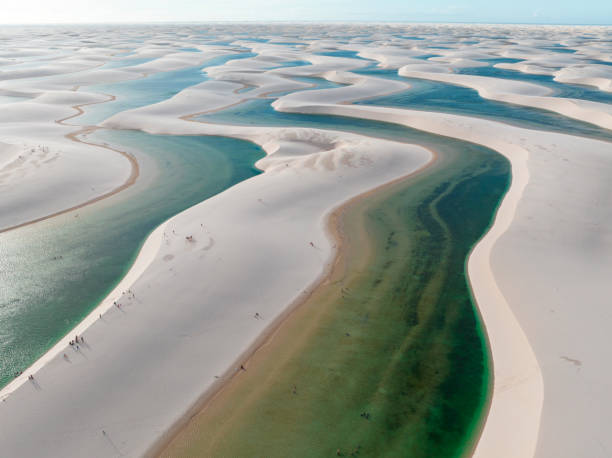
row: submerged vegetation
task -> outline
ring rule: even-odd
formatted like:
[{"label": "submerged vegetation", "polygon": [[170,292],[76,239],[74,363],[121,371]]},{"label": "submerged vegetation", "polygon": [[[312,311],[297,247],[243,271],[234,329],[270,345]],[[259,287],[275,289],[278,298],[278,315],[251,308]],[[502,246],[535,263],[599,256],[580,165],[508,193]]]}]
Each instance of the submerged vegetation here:
[{"label": "submerged vegetation", "polygon": [[509,164],[503,157],[483,148],[465,148],[446,151],[432,168],[350,205],[341,217],[346,249],[333,270],[332,276],[287,320],[271,340],[227,386],[173,441],[163,456],[369,456],[456,457],[471,447],[486,403],[489,377],[486,344],[465,277],[465,261],[473,245],[485,232],[509,182]]}]

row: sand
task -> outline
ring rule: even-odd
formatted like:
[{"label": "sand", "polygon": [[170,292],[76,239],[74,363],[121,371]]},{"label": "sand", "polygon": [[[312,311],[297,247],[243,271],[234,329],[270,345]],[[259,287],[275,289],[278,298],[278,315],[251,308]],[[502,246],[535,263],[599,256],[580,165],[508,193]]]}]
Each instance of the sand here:
[{"label": "sand", "polygon": [[[599,270],[606,264],[603,260],[592,266],[593,252],[577,251],[574,246],[595,230],[600,234],[596,238],[602,258],[609,253],[607,232],[595,201],[586,201],[607,185],[602,176],[607,168],[609,144],[592,140],[516,128],[502,124],[442,114],[395,111],[373,107],[317,107],[316,112],[358,116],[393,121],[441,134],[446,134],[485,145],[505,155],[512,162],[513,182],[491,232],[475,250],[468,265],[471,283],[488,333],[493,358],[494,388],[491,407],[475,456],[489,456],[492,450],[498,456],[534,456],[562,456],[569,444],[560,444],[559,434],[575,430],[575,417],[558,415],[562,410],[577,412],[576,405],[589,405],[588,389],[593,389],[589,378],[560,376],[559,371],[578,367],[565,358],[558,349],[572,347],[573,324],[577,322],[584,328],[598,329],[602,326],[601,313],[606,313],[598,305],[592,318],[575,316],[577,296],[596,297],[605,291],[605,282],[576,282],[566,278],[564,285],[572,287],[564,297],[555,293],[562,286],[554,275],[541,275],[536,272],[558,271],[560,265],[567,266],[575,276],[579,273],[560,260],[570,259],[593,272],[594,278],[601,278]],[[599,340],[601,335],[597,332],[586,337],[582,352],[598,352],[604,359],[605,347]],[[553,323],[541,316],[546,307],[541,304],[554,304],[552,311],[573,317],[564,319],[565,331],[560,331],[558,322]],[[565,233],[563,238],[538,237],[536,243],[527,249],[524,244],[532,238],[525,236],[533,230],[545,234]],[[607,423],[607,415],[598,407],[596,425],[582,429],[582,437],[593,439],[593,426]],[[551,189],[553,183],[575,196],[559,199]],[[538,267],[528,269],[530,274],[523,274],[526,265],[533,265],[533,252],[540,252]],[[564,187],[561,177],[580,176],[571,188]],[[585,425],[594,420],[585,411],[595,412],[583,407],[581,421]],[[606,380],[610,375],[607,368],[599,366],[598,377]],[[545,425],[553,432],[546,441],[541,433]],[[571,441],[578,455],[583,443]],[[583,170],[573,169],[575,160],[582,165]],[[572,209],[571,217],[564,215],[563,208]],[[554,400],[550,399],[546,386],[555,393]],[[534,289],[522,287],[530,279]],[[512,240],[506,234],[514,232],[520,232]],[[565,204],[578,198],[580,205]],[[522,319],[516,319],[517,310],[523,312]],[[600,435],[597,440],[605,444],[607,439]],[[547,350],[535,352],[534,345]],[[609,403],[602,394],[600,402]],[[531,192],[528,199],[523,197],[525,192]],[[521,300],[512,299],[520,292]],[[488,253],[493,243],[496,251]],[[576,396],[582,390],[583,397]]]},{"label": "sand", "polygon": [[[104,102],[109,99],[95,94],[56,91],[47,93],[36,98],[31,102],[14,103],[2,110],[6,121],[0,125],[0,137],[6,142],[5,147],[13,154],[0,150],[0,158],[4,160],[0,167],[0,188],[4,196],[0,207],[0,232],[16,228],[81,207],[121,191],[134,182],[138,174],[137,164],[130,156],[122,152],[82,142],[73,135],[80,130],[64,122],[81,113],[80,106]],[[32,119],[32,123],[25,123],[26,119]]]},{"label": "sand", "polygon": [[[612,374],[605,363],[610,318],[606,301],[612,247],[607,199],[611,164],[609,143],[519,128],[487,120],[445,114],[366,106],[350,106],[348,102],[407,89],[407,84],[354,75],[350,71],[372,64],[369,60],[313,55],[321,50],[354,50],[388,68],[400,68],[400,75],[443,81],[477,89],[482,97],[549,110],[611,129],[612,113],[609,105],[577,99],[560,100],[538,85],[451,73],[457,67],[479,65],[479,59],[505,57],[531,61],[520,70],[542,72],[554,64],[556,80],[587,84],[609,91],[609,76],[591,60],[610,60],[611,52],[603,42],[576,39],[580,33],[604,38],[609,30],[597,28],[423,25],[404,31],[428,40],[399,39],[391,26],[379,26],[374,45],[358,35],[360,25],[299,30],[289,40],[303,43],[279,55],[280,44],[233,42],[231,26],[217,25],[212,30],[232,44],[197,47],[216,55],[237,52],[232,46],[250,47],[258,56],[210,69],[211,81],[186,89],[166,101],[113,115],[102,126],[176,135],[227,135],[261,144],[269,155],[257,164],[264,172],[170,219],[149,237],[135,265],[119,287],[75,331],[86,338],[78,353],[66,345],[67,336],[23,375],[36,374],[33,382],[22,377],[0,391],[0,442],[8,455],[80,456],[141,455],[195,404],[220,375],[237,370],[237,360],[296,299],[310,291],[333,258],[333,244],[324,228],[328,214],[348,199],[423,167],[432,157],[423,148],[338,132],[309,129],[207,125],[190,120],[193,114],[218,109],[273,92],[293,91],[273,104],[280,111],[330,114],[388,121],[485,145],[506,156],[512,162],[513,180],[489,233],[475,248],[467,263],[470,282],[486,327],[493,359],[494,383],[491,407],[474,456],[527,457],[594,456],[612,448],[606,428],[612,421],[612,398],[606,393]],[[0,116],[0,165],[7,183],[0,226],[9,227],[73,207],[112,191],[129,179],[131,167],[125,157],[101,148],[72,142],[65,137],[76,129],[54,122],[74,115],[73,106],[101,101],[101,96],[74,89],[78,86],[140,78],[143,74],[200,65],[204,57],[178,51],[191,40],[167,40],[173,29],[160,33],[135,29],[123,30],[124,38],[137,37],[144,42],[132,55],[154,60],[117,69],[100,67],[127,44],[119,32],[100,47],[83,48],[73,56],[58,56],[21,34],[15,42],[17,51],[0,52],[0,65],[23,65],[0,75],[0,94],[23,96],[30,100],[3,105]],[[307,87],[290,76],[324,77],[348,86],[325,90],[299,92]],[[543,58],[545,47],[560,43],[577,49],[575,57]],[[264,70],[272,65],[271,55],[281,62],[302,59],[312,65]],[[356,35],[342,43],[330,37],[320,39],[321,30]],[[484,36],[469,52],[463,49],[465,36],[475,32]],[[50,57],[43,70],[27,67],[32,56]],[[266,29],[270,35],[291,33],[292,25],[276,25]],[[492,37],[512,34],[511,45]],[[100,37],[85,29],[81,38]],[[120,293],[129,289],[135,292],[135,298]],[[236,94],[244,85],[255,89]],[[416,59],[432,53],[437,58]],[[266,318],[253,320],[254,312]]]},{"label": "sand", "polygon": [[[116,447],[125,455],[139,455],[183,415],[223,373],[236,369],[234,362],[286,307],[310,289],[332,258],[333,247],[325,229],[326,215],[341,203],[358,194],[418,169],[431,160],[431,153],[419,147],[353,135],[320,133],[303,130],[296,149],[290,139],[267,148],[276,151],[258,165],[266,171],[176,216],[149,238],[123,287],[134,291],[135,298],[109,296],[101,308],[110,308],[100,320],[98,309],[81,326],[94,322],[83,333],[86,342],[77,353],[62,340],[32,371],[36,379],[19,386],[19,380],[2,391],[3,396],[10,394],[2,404],[0,440],[8,454],[34,454],[45,444],[47,456],[77,455],[106,456]],[[329,145],[322,152],[303,147],[302,143]],[[28,441],[21,435],[19,425],[28,422]],[[31,407],[40,412],[35,419],[28,415]],[[50,421],[49,414],[55,418],[59,411],[62,421]],[[148,260],[153,259],[142,273],[139,267]],[[112,306],[116,299],[122,304],[121,309]],[[252,318],[258,312],[264,320]],[[284,253],[271,258],[268,253]],[[207,363],[192,365],[193,360]]]},{"label": "sand", "polygon": [[552,111],[574,119],[588,122],[607,129],[612,129],[612,107],[608,104],[584,100],[546,96],[545,94],[550,93],[549,89],[530,83],[480,76],[449,74],[436,72],[418,71],[412,71],[409,66],[400,68],[399,74],[407,77],[428,79],[468,87],[477,90],[481,97],[504,102]]}]

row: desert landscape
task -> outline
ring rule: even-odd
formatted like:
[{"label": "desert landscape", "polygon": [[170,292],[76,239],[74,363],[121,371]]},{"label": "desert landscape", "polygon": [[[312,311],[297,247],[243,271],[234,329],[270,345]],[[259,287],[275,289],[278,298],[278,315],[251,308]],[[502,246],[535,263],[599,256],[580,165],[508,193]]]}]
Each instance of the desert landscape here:
[{"label": "desert landscape", "polygon": [[13,26],[0,29],[0,344],[0,448],[4,456],[406,456],[549,457],[604,456],[612,449],[607,334],[612,319],[607,302],[612,265],[612,213],[609,206],[612,166],[612,29],[607,26],[572,26],[421,24],[218,24],[169,25]]}]

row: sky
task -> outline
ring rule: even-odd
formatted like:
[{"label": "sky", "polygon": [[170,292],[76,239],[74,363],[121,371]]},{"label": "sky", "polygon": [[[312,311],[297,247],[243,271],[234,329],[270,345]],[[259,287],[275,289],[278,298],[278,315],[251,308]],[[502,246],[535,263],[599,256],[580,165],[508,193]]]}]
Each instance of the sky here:
[{"label": "sky", "polygon": [[452,22],[574,24],[612,24],[612,0],[508,0],[504,1],[488,0],[94,0],[4,0],[8,5],[1,9],[0,23],[7,24],[40,23],[160,22],[252,21],[335,21]]}]

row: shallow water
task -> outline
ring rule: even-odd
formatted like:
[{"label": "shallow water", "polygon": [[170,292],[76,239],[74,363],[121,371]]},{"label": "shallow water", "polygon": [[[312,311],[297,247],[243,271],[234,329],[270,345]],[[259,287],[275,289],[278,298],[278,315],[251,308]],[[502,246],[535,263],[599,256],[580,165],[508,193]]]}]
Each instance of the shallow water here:
[{"label": "shallow water", "polygon": [[[280,113],[272,109],[269,100],[257,99],[199,119],[250,125],[297,126],[343,130],[424,145],[444,154],[441,163],[415,180],[375,199],[364,217],[376,255],[365,275],[351,280],[351,300],[340,305],[325,335],[300,350],[296,378],[313,377],[301,408],[286,411],[277,395],[289,392],[277,386],[263,402],[274,408],[254,410],[260,430],[241,430],[237,447],[266,446],[265,434],[271,434],[293,454],[297,442],[306,457],[320,450],[334,454],[336,441],[343,440],[346,448],[361,445],[377,455],[402,455],[409,449],[412,456],[453,456],[460,452],[479,421],[488,381],[486,349],[465,279],[464,264],[467,252],[485,230],[509,180],[509,166],[501,156],[485,148],[393,124],[333,116]],[[137,184],[116,196],[70,214],[0,235],[0,281],[8,287],[0,292],[0,387],[9,381],[13,372],[25,368],[80,321],[123,276],[147,235],[168,217],[256,173],[251,164],[264,155],[258,147],[243,141],[217,137],[152,136],[144,133],[99,131],[92,139],[135,148],[142,172]],[[542,111],[482,100],[475,91],[441,83],[410,80],[416,90],[362,103],[450,112],[489,117],[531,127],[602,137],[607,131]],[[206,79],[202,67],[253,54],[243,53],[177,72],[166,72],[138,80],[86,88],[118,95],[117,101],[88,107],[86,114],[73,120],[80,124],[95,124],[120,111],[158,102]],[[350,336],[364,339],[357,352],[350,348],[342,359],[337,351],[347,335],[332,332],[350,326]],[[338,371],[344,384],[321,385],[321,371]],[[293,420],[301,414],[302,436],[287,434],[287,419]],[[355,364],[366,364],[361,380],[355,374]],[[321,88],[338,85],[310,77]],[[380,76],[402,78],[369,69]],[[373,416],[367,419],[359,415],[365,411]],[[331,392],[335,397],[320,397]]]},{"label": "shallow water", "polygon": [[[385,382],[393,396],[379,396],[375,406],[364,406],[363,392],[357,395],[347,387],[336,391],[333,401],[325,396],[325,407],[315,401],[323,394],[315,389],[310,399],[293,412],[315,412],[317,408],[347,428],[332,427],[319,418],[297,416],[297,423],[318,429],[293,435],[281,427],[290,413],[271,414],[257,420],[262,430],[251,424],[232,437],[250,437],[247,442],[227,440],[237,444],[213,452],[229,456],[246,452],[241,444],[289,444],[274,434],[287,435],[294,453],[298,449],[300,456],[317,456],[336,449],[331,446],[343,437],[355,437],[353,445],[369,443],[370,453],[382,454],[385,441],[404,443],[397,451],[408,445],[397,437],[409,437],[411,456],[453,456],[464,446],[479,418],[479,410],[484,402],[488,378],[486,356],[464,274],[464,264],[468,251],[485,229],[509,179],[509,166],[504,158],[487,148],[388,123],[332,116],[275,112],[267,100],[253,100],[201,118],[208,121],[264,125],[313,127],[347,131],[424,145],[444,155],[443,163],[422,182],[423,190],[418,194],[417,188],[407,187],[376,209],[372,209],[370,235],[380,231],[373,243],[380,245],[392,240],[393,251],[376,249],[377,259],[367,270],[374,276],[378,268],[382,285],[374,292],[376,300],[372,301],[373,285],[362,278],[353,287],[364,300],[365,313],[382,313],[391,320],[379,322],[377,343],[393,347],[409,329],[393,312],[396,306],[407,314],[418,313],[407,304],[417,304],[419,295],[433,283],[436,289],[428,294],[425,308],[435,308],[438,319],[457,306],[455,324],[440,328],[429,323],[406,353],[392,357],[407,361],[406,372],[397,374]],[[415,348],[427,348],[426,342],[440,339],[455,342],[447,347],[463,355],[458,366],[450,368],[448,362],[458,360],[437,353],[438,370],[453,376],[432,385],[427,397],[436,413],[429,414],[417,409],[418,415],[402,415],[396,395],[399,384],[425,384],[415,368],[433,355],[423,350],[413,359]],[[369,358],[350,361],[351,387],[379,386],[381,372],[373,368],[375,361],[381,364],[389,349],[358,347]],[[294,365],[324,364],[334,344],[313,340],[313,350],[301,350]],[[361,420],[356,412],[365,408],[375,410],[388,419],[395,418],[393,426],[377,424],[373,433],[357,432]],[[278,388],[271,390],[256,410],[268,412],[278,407],[275,400],[280,394]],[[318,370],[312,369],[312,373],[296,372],[295,378],[302,381],[314,376],[308,383],[315,386],[323,382],[315,377]],[[323,450],[301,441],[316,434]],[[364,379],[359,379],[360,364],[364,364],[373,372]],[[470,211],[477,213],[471,225],[465,225],[463,219]],[[270,456],[281,456],[290,448],[269,449]],[[340,415],[342,410],[354,411],[354,417]],[[407,400],[417,393],[403,389]],[[439,275],[448,276],[448,281],[437,283]],[[389,340],[380,341],[380,332],[387,333]],[[283,373],[289,369],[274,367],[274,373]],[[332,326],[347,326],[341,321]],[[390,333],[395,325],[398,335]],[[396,262],[394,269],[384,270]],[[419,219],[423,226],[414,226]],[[332,411],[333,404],[341,411]],[[387,305],[390,311],[380,311]],[[446,235],[441,234],[441,223]]]},{"label": "shallow water", "polygon": [[[356,102],[356,104],[392,107],[466,115],[496,120],[521,127],[562,133],[612,141],[612,132],[594,125],[562,116],[554,112],[489,100],[481,98],[475,90],[440,82],[402,77],[397,74],[397,70],[370,68],[353,72],[355,73],[403,81],[412,85],[410,90],[381,97],[376,97]],[[254,99],[218,112],[195,118],[206,122],[251,125],[296,126],[346,129],[356,125],[371,132],[372,121],[354,119],[347,121],[339,117],[331,124],[324,124],[320,122],[321,115],[307,115],[277,112],[271,105],[272,100],[262,99]],[[306,81],[319,85],[318,89],[338,86],[330,85],[324,79],[310,78]],[[379,123],[385,125],[381,131],[402,129],[385,123]]]},{"label": "shallow water", "polygon": [[121,193],[92,205],[37,224],[0,234],[0,318],[0,387],[9,382],[16,371],[25,369],[86,316],[124,275],[148,234],[169,217],[259,172],[252,165],[265,154],[255,145],[244,141],[220,137],[192,137],[158,136],[132,131],[101,131],[90,139],[134,148],[141,174],[136,184]]},{"label": "shallow water", "polygon": [[342,50],[337,50],[333,51],[329,51],[313,53],[316,55],[336,57],[340,57],[357,59],[362,60],[371,61],[371,59],[364,58],[358,55],[358,51]]},{"label": "shallow water", "polygon": [[[501,121],[523,127],[584,136],[612,141],[612,133],[596,126],[567,118],[547,111],[520,107],[509,104],[488,101],[480,98],[476,92],[470,89],[456,88],[451,85],[431,83],[423,80],[409,80],[402,78],[414,86],[411,90],[382,97],[369,99],[355,103],[366,105],[383,106],[468,115]],[[358,133],[363,132],[370,135],[386,137],[402,135],[403,126],[353,118],[334,117],[334,122],[328,122],[325,116],[313,114],[301,114],[278,112],[272,106],[272,100],[254,99],[221,111],[194,118],[206,122],[245,125],[294,126],[347,130]]]},{"label": "shallow water", "polygon": [[541,85],[549,88],[553,90],[551,96],[565,98],[573,98],[586,100],[603,103],[612,103],[612,94],[589,86],[555,82],[552,75],[539,75],[524,73],[519,71],[489,67],[480,67],[478,68],[465,68],[458,71],[458,73],[464,74],[485,76],[529,82]]},{"label": "shallow water", "polygon": [[[390,124],[337,117],[276,112],[266,100],[253,100],[199,119],[213,122],[336,129],[418,143],[443,153],[442,164],[381,200],[375,196],[365,218],[375,258],[361,275],[347,276],[328,307],[333,318],[317,322],[318,333],[283,361],[265,363],[261,383],[270,384],[253,399],[247,386],[221,411],[205,420],[206,427],[195,425],[178,438],[168,456],[181,456],[185,450],[217,456],[243,456],[265,452],[266,456],[321,456],[358,449],[367,456],[456,457],[471,447],[486,394],[488,365],[482,335],[467,286],[464,267],[469,250],[485,230],[509,182],[510,173],[508,161],[490,150]],[[483,100],[472,90],[412,79],[415,90],[363,103],[456,112],[503,120],[525,127],[610,139],[608,131],[543,111]],[[212,438],[217,424],[224,424],[223,435]],[[286,388],[299,384],[299,397]]]},{"label": "shallow water", "polygon": [[118,59],[114,58],[108,61],[107,63],[100,67],[100,69],[112,69],[112,68],[116,69],[124,67],[134,66],[155,60],[155,57],[141,58],[127,58],[123,57]]},{"label": "shallow water", "polygon": [[[1,299],[6,311],[0,318],[0,328],[18,330],[13,335],[6,335],[4,352],[11,355],[11,364],[4,369],[11,372],[27,366],[86,315],[123,275],[147,234],[167,217],[223,188],[224,184],[215,183],[212,188],[200,189],[207,183],[201,183],[202,170],[215,170],[215,178],[221,179],[223,168],[237,167],[236,162],[240,157],[225,158],[225,146],[213,145],[214,156],[218,161],[213,164],[203,163],[202,149],[210,148],[210,137],[163,137],[134,132],[102,132],[92,140],[109,140],[113,143],[136,147],[147,153],[136,156],[143,165],[143,175],[137,184],[124,193],[78,212],[79,218],[69,215],[6,234],[3,273],[5,283],[16,286],[7,290]],[[256,124],[293,125],[339,129],[417,143],[448,154],[478,154],[500,159],[498,155],[485,148],[391,124],[340,117],[278,113],[269,106],[269,100],[256,100],[229,110],[236,119],[249,120]],[[453,419],[460,424],[461,439],[478,418],[486,386],[485,356],[481,341],[477,339],[478,345],[470,354],[473,358],[467,376],[481,380],[471,392],[461,392],[462,417]],[[252,153],[242,165],[243,177],[253,173],[251,165],[261,154],[257,147],[234,140],[216,139],[236,146],[238,152],[251,147]],[[464,312],[474,319],[472,303],[463,301]],[[462,263],[458,271],[462,280],[458,284],[467,292]],[[479,334],[479,327],[472,321],[471,332]],[[228,185],[237,180],[227,178],[222,182]],[[323,86],[334,84],[313,79]],[[48,247],[62,247],[60,252]],[[40,323],[39,327],[33,328],[31,323]],[[256,104],[268,104],[268,109]],[[40,266],[32,270],[31,264]]]},{"label": "shallow water", "polygon": [[207,81],[208,77],[205,72],[205,68],[220,65],[230,60],[253,57],[253,53],[242,53],[217,57],[200,65],[180,70],[156,73],[146,77],[117,83],[86,86],[85,90],[116,96],[116,100],[100,104],[90,105],[83,108],[86,113],[70,121],[81,125],[96,125],[113,115],[123,111],[157,103],[170,98],[185,88]]},{"label": "shallow water", "polygon": [[[163,456],[333,456],[339,448],[344,455],[356,450],[364,456],[458,457],[471,444],[487,394],[488,377],[486,348],[464,274],[464,263],[471,248],[485,230],[509,182],[510,167],[503,157],[483,147],[400,127],[399,131],[387,130],[386,135],[410,142],[419,142],[441,153],[438,164],[421,175],[375,195],[349,212],[345,220],[351,244],[351,228],[365,227],[367,243],[353,237],[346,275],[329,283],[310,302],[303,306],[294,322],[268,349],[269,354],[248,370],[219,408],[211,407],[183,433]],[[335,128],[341,118],[318,116],[321,123]],[[342,118],[342,130],[362,130],[362,126],[349,129]],[[306,115],[294,115],[295,120],[314,119]],[[380,131],[384,123],[372,127]]]},{"label": "shallow water", "polygon": [[577,50],[569,48],[559,44],[555,44],[555,45],[549,47],[545,47],[537,48],[546,51],[550,51],[558,53],[568,53],[572,54],[577,52]]},{"label": "shallow water", "polygon": [[[299,91],[310,90],[316,90],[321,89],[334,88],[344,86],[341,84],[335,83],[321,78],[311,77],[292,77],[290,79],[308,84],[312,86],[301,89]],[[296,91],[282,91],[278,92],[268,93],[266,98],[262,99],[251,99],[254,101],[258,100],[265,101],[272,103],[272,99],[277,98],[282,96]],[[247,117],[244,121],[248,123],[254,120]],[[249,103],[252,101],[250,100],[235,106],[240,107],[245,103]],[[223,110],[219,113],[225,113],[226,110]]]},{"label": "shallow water", "polygon": [[[477,90],[445,83],[423,79],[407,78],[398,75],[396,70],[385,70],[370,69],[354,72],[375,76],[403,81],[411,84],[411,90],[386,96],[373,98],[358,102],[355,104],[385,106],[466,115],[496,120],[522,127],[601,139],[612,140],[612,132],[594,125],[560,115],[551,111],[544,110],[485,99],[479,96]],[[602,100],[609,96],[603,95]]]},{"label": "shallow water", "polygon": [[276,64],[269,69],[282,68],[295,67],[312,65],[311,63],[306,61],[300,60],[296,60],[292,61],[288,61]]}]

